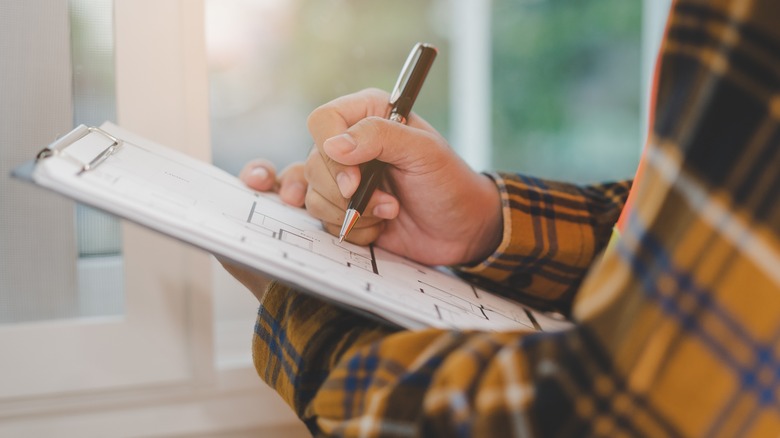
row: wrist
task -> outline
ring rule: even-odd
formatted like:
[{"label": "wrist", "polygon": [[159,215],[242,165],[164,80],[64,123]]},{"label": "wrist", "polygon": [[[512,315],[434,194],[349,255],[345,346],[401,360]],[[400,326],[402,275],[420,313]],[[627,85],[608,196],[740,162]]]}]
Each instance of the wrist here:
[{"label": "wrist", "polygon": [[481,204],[481,216],[483,220],[472,244],[472,250],[468,261],[473,264],[478,263],[486,259],[496,251],[503,240],[503,212],[501,194],[494,180],[488,174],[480,174],[480,197],[483,201]]}]

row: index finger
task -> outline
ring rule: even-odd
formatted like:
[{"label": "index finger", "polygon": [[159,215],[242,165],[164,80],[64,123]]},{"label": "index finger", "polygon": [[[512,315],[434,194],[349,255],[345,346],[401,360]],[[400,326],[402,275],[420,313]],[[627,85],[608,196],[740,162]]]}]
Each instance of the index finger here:
[{"label": "index finger", "polygon": [[[334,160],[324,151],[323,144],[327,140],[345,133],[353,125],[370,116],[386,116],[389,106],[388,102],[389,94],[379,89],[366,89],[358,92],[340,97],[317,108],[310,115],[307,121],[308,128],[314,140],[317,151],[322,158],[332,183],[342,188],[342,193],[349,193],[353,192],[361,178],[359,168],[354,165],[345,165]],[[323,192],[330,191],[320,187]]]},{"label": "index finger", "polygon": [[310,115],[307,121],[307,126],[318,148],[329,138],[345,133],[349,127],[366,118],[372,116],[386,117],[389,106],[388,102],[389,94],[379,89],[367,89],[359,92],[343,96],[333,100],[315,109]]}]

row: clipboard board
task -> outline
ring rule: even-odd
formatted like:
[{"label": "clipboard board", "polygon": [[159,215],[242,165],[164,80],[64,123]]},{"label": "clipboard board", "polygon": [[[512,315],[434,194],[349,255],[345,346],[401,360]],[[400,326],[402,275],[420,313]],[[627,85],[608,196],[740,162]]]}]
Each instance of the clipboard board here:
[{"label": "clipboard board", "polygon": [[425,266],[372,246],[359,246],[346,242],[338,242],[338,238],[325,232],[319,222],[304,210],[284,204],[275,194],[254,192],[232,175],[218,168],[106,122],[100,127],[79,126],[42,150],[34,159],[13,169],[13,176],[121,218],[126,219],[244,266],[303,291],[359,313],[410,329],[431,327],[496,331],[513,330],[558,330],[571,326],[569,322],[531,309],[468,283],[444,269]]}]

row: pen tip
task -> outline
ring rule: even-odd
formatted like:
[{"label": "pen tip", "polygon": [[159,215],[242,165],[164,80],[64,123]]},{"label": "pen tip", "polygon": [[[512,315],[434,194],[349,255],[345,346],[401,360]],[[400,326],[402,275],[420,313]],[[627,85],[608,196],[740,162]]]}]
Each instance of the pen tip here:
[{"label": "pen tip", "polygon": [[360,216],[360,214],[355,209],[349,208],[346,213],[345,219],[339,234],[339,243],[341,243],[348,234],[355,224]]}]

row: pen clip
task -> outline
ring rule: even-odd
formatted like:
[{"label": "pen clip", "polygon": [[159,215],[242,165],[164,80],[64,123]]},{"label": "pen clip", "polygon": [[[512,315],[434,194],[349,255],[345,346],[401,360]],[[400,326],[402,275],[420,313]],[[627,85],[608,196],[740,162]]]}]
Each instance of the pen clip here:
[{"label": "pen clip", "polygon": [[391,107],[391,111],[388,118],[392,120],[404,123],[419,92],[436,55],[437,51],[432,45],[421,43],[416,43],[406,60],[396,83],[391,93],[389,100]]}]

